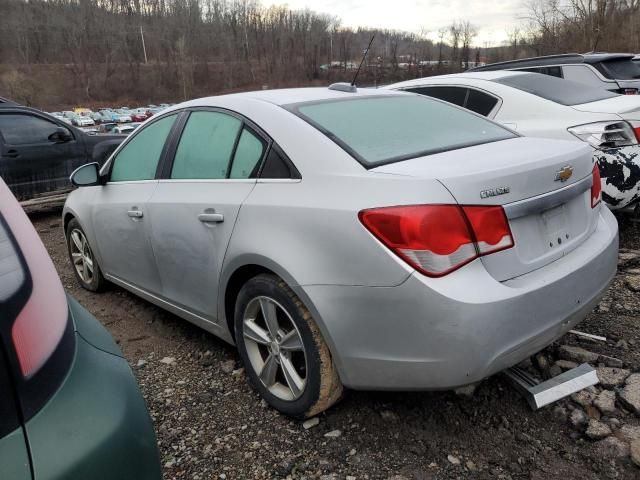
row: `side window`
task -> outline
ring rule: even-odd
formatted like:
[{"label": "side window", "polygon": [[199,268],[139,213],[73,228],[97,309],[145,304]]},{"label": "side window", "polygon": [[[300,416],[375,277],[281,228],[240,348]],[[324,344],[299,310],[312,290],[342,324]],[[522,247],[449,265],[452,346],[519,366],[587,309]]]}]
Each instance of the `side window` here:
[{"label": "side window", "polygon": [[144,128],[132,138],[115,157],[110,178],[111,182],[125,181],[148,180],[155,178],[157,166],[167,138],[178,114],[174,114],[158,120]]},{"label": "side window", "polygon": [[236,179],[241,179],[254,178],[256,175],[256,171],[263,156],[265,147],[263,140],[258,137],[245,127],[242,132],[235,153],[229,178]]},{"label": "side window", "polygon": [[[171,179],[222,179],[226,178],[232,154],[242,123],[239,119],[230,115],[218,112],[192,112],[182,134],[176,153],[171,174]],[[245,150],[249,151],[251,147],[246,142]]]},{"label": "side window", "polygon": [[459,87],[443,86],[441,87],[422,87],[413,89],[409,89],[409,91],[420,94],[436,98],[462,107],[465,103],[467,88]]},{"label": "side window", "polygon": [[260,178],[273,179],[280,179],[299,178],[299,174],[295,169],[290,166],[289,162],[285,160],[284,156],[274,144],[270,149],[261,172],[260,174]]},{"label": "side window", "polygon": [[558,66],[553,66],[555,67],[547,67],[545,73],[548,75],[560,78],[563,78],[562,69],[562,68]]},{"label": "side window", "polygon": [[53,122],[28,114],[0,114],[0,133],[3,137],[6,143],[12,145],[26,145],[33,144],[50,143],[49,136],[54,133],[60,126]]},{"label": "side window", "polygon": [[495,97],[473,89],[469,89],[469,93],[465,107],[466,108],[479,114],[487,117],[496,105],[498,101]]},{"label": "side window", "polygon": [[601,86],[603,83],[597,76],[588,66],[584,65],[566,65],[562,67],[563,73],[563,78],[576,82],[591,85],[597,86]]}]

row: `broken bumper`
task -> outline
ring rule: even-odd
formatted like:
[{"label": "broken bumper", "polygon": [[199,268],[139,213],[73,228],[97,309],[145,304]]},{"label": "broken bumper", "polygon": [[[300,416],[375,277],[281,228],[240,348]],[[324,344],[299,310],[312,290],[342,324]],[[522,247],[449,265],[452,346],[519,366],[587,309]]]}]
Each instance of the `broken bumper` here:
[{"label": "broken bumper", "polygon": [[294,288],[314,315],[329,345],[344,386],[357,389],[410,390],[449,389],[475,382],[516,364],[540,350],[564,334],[587,316],[599,301],[617,271],[618,224],[608,209],[602,207],[597,228],[588,240],[564,257],[540,269],[506,282],[497,282],[484,268],[481,261],[476,261],[443,278],[433,279],[414,273],[401,285],[394,287],[334,286],[323,285],[301,286]]}]

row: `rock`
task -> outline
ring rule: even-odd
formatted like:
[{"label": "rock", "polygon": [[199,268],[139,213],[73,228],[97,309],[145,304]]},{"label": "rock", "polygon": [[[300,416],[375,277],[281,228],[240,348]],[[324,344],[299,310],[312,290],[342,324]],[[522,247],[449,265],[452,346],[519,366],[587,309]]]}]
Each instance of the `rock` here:
[{"label": "rock", "polygon": [[561,420],[565,420],[567,416],[567,412],[566,408],[563,407],[559,405],[555,406],[553,410],[553,414],[557,419]]},{"label": "rock", "polygon": [[588,419],[586,415],[580,408],[576,408],[571,414],[570,418],[570,422],[573,427],[578,430],[582,430],[588,424]]},{"label": "rock", "polygon": [[622,392],[619,393],[619,400],[625,407],[633,411],[636,415],[640,416],[640,374],[636,373],[629,376],[626,380],[625,386]]},{"label": "rock", "polygon": [[618,264],[621,270],[627,267],[633,266],[638,263],[640,263],[640,252],[632,250],[620,250],[619,255]]},{"label": "rock", "polygon": [[331,431],[324,434],[324,437],[331,438],[337,438],[341,436],[342,435],[342,431],[338,429]]},{"label": "rock", "polygon": [[235,360],[226,360],[228,361],[221,362],[221,366],[220,367],[223,373],[230,374],[235,370]]},{"label": "rock", "polygon": [[447,458],[450,463],[454,465],[460,465],[461,462],[459,458],[455,456],[451,455],[448,455]]},{"label": "rock", "polygon": [[237,377],[242,377],[244,374],[244,368],[241,367],[241,368],[236,369],[231,372],[232,376]]},{"label": "rock", "polygon": [[634,440],[630,445],[630,453],[631,459],[636,466],[640,467],[640,440]]},{"label": "rock", "polygon": [[627,342],[624,340],[619,340],[615,345],[616,348],[621,348],[624,350],[629,350],[629,346]]},{"label": "rock", "polygon": [[380,412],[380,414],[381,418],[387,421],[393,421],[398,419],[398,415],[394,412],[388,410],[384,410]]},{"label": "rock", "polygon": [[200,363],[202,366],[206,366],[208,367],[214,365],[215,361],[216,361],[214,357],[211,355],[205,355],[201,358]]},{"label": "rock", "polygon": [[542,353],[537,353],[534,358],[536,367],[546,376],[548,376],[549,371],[550,367],[550,363],[547,357]]},{"label": "rock", "polygon": [[598,363],[602,363],[606,365],[608,367],[617,368],[621,369],[624,365],[623,361],[614,357],[612,357],[604,355],[599,355],[598,358]]},{"label": "rock", "polygon": [[466,462],[465,465],[468,470],[472,472],[476,472],[478,469],[476,465],[473,461],[470,460]]},{"label": "rock", "polygon": [[590,419],[588,427],[585,433],[588,438],[595,440],[599,440],[611,435],[612,432],[609,426],[599,421],[600,420]]},{"label": "rock", "polygon": [[615,437],[611,436],[595,443],[596,451],[601,457],[609,459],[616,458],[623,458],[629,456],[629,445]]},{"label": "rock", "polygon": [[631,372],[628,370],[617,368],[604,367],[596,368],[597,375],[601,385],[606,388],[613,388],[622,385],[626,379],[630,376]]},{"label": "rock", "polygon": [[474,394],[478,384],[471,384],[455,389],[454,391],[456,395],[464,397],[472,397]]},{"label": "rock", "polygon": [[306,430],[310,429],[316,426],[320,423],[320,421],[319,417],[313,417],[303,422],[303,428]]},{"label": "rock", "polygon": [[578,367],[578,363],[572,361],[566,360],[559,360],[555,362],[554,366],[558,366],[560,368],[564,371],[573,369],[574,368]]},{"label": "rock", "polygon": [[139,359],[136,365],[137,368],[140,368],[146,365],[147,363],[147,361],[143,359]]},{"label": "rock", "polygon": [[160,364],[161,363],[169,365],[173,365],[176,363],[176,359],[173,357],[164,357],[160,360]]},{"label": "rock", "polygon": [[619,436],[625,441],[630,443],[637,440],[640,440],[640,426],[624,425],[619,429]]},{"label": "rock", "polygon": [[599,355],[596,353],[588,351],[580,347],[573,346],[567,345],[562,345],[559,350],[559,354],[563,359],[581,363],[597,362]]},{"label": "rock", "polygon": [[607,390],[603,390],[594,401],[594,405],[605,415],[615,413],[616,409],[615,404],[615,400],[616,396],[614,392]]},{"label": "rock", "polygon": [[627,276],[625,279],[625,284],[629,290],[633,291],[634,292],[640,292],[640,276],[634,276]]},{"label": "rock", "polygon": [[571,395],[571,399],[578,404],[585,408],[591,405],[596,398],[595,394],[592,393],[586,390],[583,390],[578,392]]},{"label": "rock", "polygon": [[549,377],[552,378],[557,376],[563,373],[563,371],[561,367],[556,364],[553,364],[549,369]]}]

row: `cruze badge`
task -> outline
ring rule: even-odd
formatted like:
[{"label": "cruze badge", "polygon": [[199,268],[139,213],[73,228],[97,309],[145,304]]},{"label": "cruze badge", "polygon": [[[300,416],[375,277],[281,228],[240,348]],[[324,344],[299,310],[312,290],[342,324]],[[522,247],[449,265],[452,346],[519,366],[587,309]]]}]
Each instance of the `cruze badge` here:
[{"label": "cruze badge", "polygon": [[566,182],[572,176],[573,172],[573,168],[570,166],[566,166],[556,172],[555,179],[555,181]]},{"label": "cruze badge", "polygon": [[510,187],[508,186],[502,186],[481,191],[480,194],[480,198],[484,199],[486,198],[493,197],[510,193]]}]

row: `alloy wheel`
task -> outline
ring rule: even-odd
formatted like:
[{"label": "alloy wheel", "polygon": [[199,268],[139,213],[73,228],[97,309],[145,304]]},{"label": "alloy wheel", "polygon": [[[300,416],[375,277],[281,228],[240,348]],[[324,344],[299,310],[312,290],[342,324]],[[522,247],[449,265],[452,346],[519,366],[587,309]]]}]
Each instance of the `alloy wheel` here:
[{"label": "alloy wheel", "polygon": [[291,317],[284,307],[271,297],[260,296],[251,300],[247,306],[243,317],[242,332],[246,349],[251,366],[264,386],[272,394],[281,400],[290,401],[298,399],[304,392],[307,381],[307,358],[302,337]]},{"label": "alloy wheel", "polygon": [[90,284],[94,277],[94,262],[92,252],[84,234],[80,229],[73,229],[70,235],[70,243],[71,255],[74,267],[79,276],[83,282]]}]

